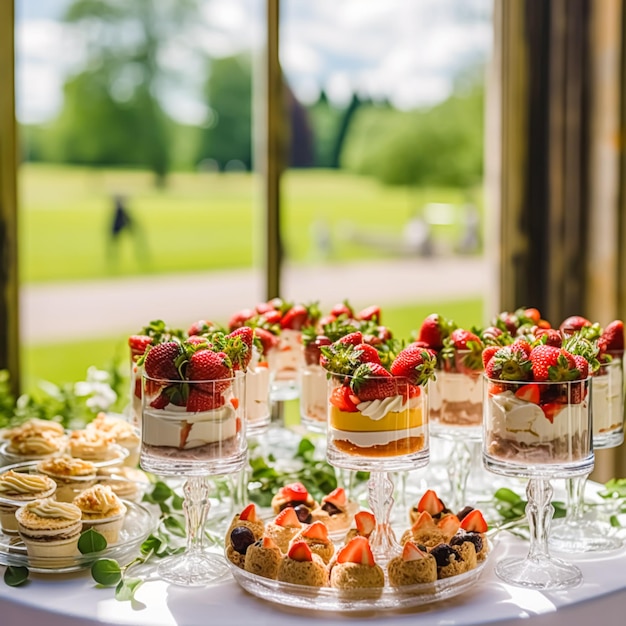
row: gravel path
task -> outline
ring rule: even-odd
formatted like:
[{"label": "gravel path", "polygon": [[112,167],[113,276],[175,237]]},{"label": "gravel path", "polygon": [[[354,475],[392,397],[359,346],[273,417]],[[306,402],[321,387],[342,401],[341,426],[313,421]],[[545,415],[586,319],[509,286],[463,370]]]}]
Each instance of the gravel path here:
[{"label": "gravel path", "polygon": [[[235,310],[249,307],[264,299],[264,278],[262,272],[250,270],[233,270],[217,272],[152,276],[26,286],[21,290],[21,339],[27,343],[41,343],[65,340],[131,334],[151,320],[162,319],[172,326],[185,327],[196,319],[210,319],[223,324]],[[420,302],[454,300],[486,296],[489,277],[488,264],[481,257],[451,257],[447,258],[419,258],[334,265],[288,267],[284,269],[282,290],[284,299],[302,302],[319,301],[323,310],[347,298],[356,309],[370,304],[399,305]]]}]

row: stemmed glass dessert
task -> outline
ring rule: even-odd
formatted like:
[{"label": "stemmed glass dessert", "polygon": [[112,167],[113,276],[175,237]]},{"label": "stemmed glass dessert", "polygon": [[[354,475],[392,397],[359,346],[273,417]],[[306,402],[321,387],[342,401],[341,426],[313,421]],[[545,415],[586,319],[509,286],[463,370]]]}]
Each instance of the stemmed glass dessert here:
[{"label": "stemmed glass dessert", "polygon": [[[394,488],[392,472],[415,470],[425,466],[429,459],[428,413],[427,384],[434,368],[434,358],[429,352],[413,346],[400,352],[388,370],[379,363],[365,362],[358,364],[348,375],[331,370],[328,392],[327,460],[331,465],[343,469],[369,471],[368,502],[376,521],[376,528],[369,540],[377,562],[385,563],[400,551],[390,523]],[[326,354],[332,356],[336,343],[330,346]],[[327,368],[337,363],[330,358]],[[338,348],[339,353],[345,349],[345,345]]]},{"label": "stemmed glass dessert", "polygon": [[207,585],[222,579],[229,571],[222,556],[206,551],[203,546],[204,529],[210,507],[210,476],[232,475],[243,469],[247,454],[245,407],[245,376],[237,375],[225,353],[213,351],[206,343],[197,344],[172,341],[155,346],[147,353],[144,366],[143,385],[141,466],[144,470],[160,475],[186,477],[183,488],[187,538],[185,552],[163,559],[157,573],[165,580],[175,584],[197,586]]},{"label": "stemmed glass dessert", "polygon": [[[541,589],[566,588],[577,584],[583,579],[580,570],[571,564],[551,556],[548,549],[551,519],[553,513],[551,480],[557,478],[572,478],[588,474],[594,466],[589,389],[591,379],[567,380],[567,372],[576,370],[573,356],[566,351],[549,345],[539,345],[531,350],[527,362],[521,357],[512,357],[515,363],[532,364],[521,369],[528,374],[522,380],[512,381],[488,376],[494,372],[488,362],[484,379],[484,419],[483,460],[487,469],[499,475],[528,479],[526,515],[530,531],[530,547],[527,555],[522,558],[513,557],[502,560],[496,565],[496,574],[507,583],[530,588]],[[506,347],[499,351],[501,361]],[[561,380],[548,380],[549,376],[561,378]]]}]

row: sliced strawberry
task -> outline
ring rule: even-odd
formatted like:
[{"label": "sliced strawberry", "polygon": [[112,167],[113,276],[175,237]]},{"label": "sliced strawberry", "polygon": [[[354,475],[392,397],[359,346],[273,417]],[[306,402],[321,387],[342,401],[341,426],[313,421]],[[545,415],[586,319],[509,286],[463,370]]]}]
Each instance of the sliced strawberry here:
[{"label": "sliced strawberry", "polygon": [[369,537],[376,527],[376,523],[375,516],[371,512],[367,511],[361,511],[355,514],[355,522],[359,535],[366,537]]},{"label": "sliced strawberry", "polygon": [[322,498],[323,502],[327,502],[335,506],[340,509],[344,509],[346,507],[348,500],[345,491],[345,489],[341,487],[337,487],[336,489],[331,492],[327,495]]},{"label": "sliced strawberry", "polygon": [[539,406],[543,411],[547,419],[552,423],[553,423],[555,417],[562,409],[564,405],[559,402],[550,402]]},{"label": "sliced strawberry", "polygon": [[187,411],[194,413],[213,410],[219,408],[225,404],[225,398],[219,393],[216,394],[204,392],[202,388],[192,387],[190,390],[186,405]]},{"label": "sliced strawberry", "polygon": [[259,518],[257,512],[256,507],[254,503],[251,503],[245,507],[241,512],[239,516],[240,520],[252,522],[258,522]]},{"label": "sliced strawberry", "polygon": [[375,561],[368,539],[362,536],[358,536],[351,539],[337,554],[337,563],[354,563],[371,566],[375,566]]},{"label": "sliced strawberry", "polygon": [[418,516],[410,529],[416,530],[428,528],[431,529],[437,527],[432,517],[428,511],[422,511]]},{"label": "sliced strawberry", "polygon": [[438,521],[437,526],[443,533],[450,537],[454,536],[458,530],[460,526],[460,521],[456,515],[452,514],[445,515]]},{"label": "sliced strawberry", "polygon": [[374,321],[379,324],[381,320],[381,308],[377,305],[372,305],[365,308],[356,314],[356,319],[364,321]]},{"label": "sliced strawberry", "polygon": [[540,388],[538,384],[532,383],[524,385],[516,390],[515,396],[524,401],[536,404],[539,404],[540,400]]},{"label": "sliced strawberry", "polygon": [[306,502],[309,497],[309,494],[305,486],[299,482],[295,482],[286,485],[279,489],[279,494],[289,502]]},{"label": "sliced strawberry", "polygon": [[311,549],[305,541],[297,541],[292,544],[289,549],[288,553],[288,557],[296,561],[304,562],[313,560],[312,553]]},{"label": "sliced strawberry", "polygon": [[464,531],[482,533],[487,532],[488,526],[482,514],[478,509],[474,509],[463,518],[460,526]]},{"label": "sliced strawberry", "polygon": [[285,507],[276,517],[274,523],[279,526],[291,528],[300,528],[302,525],[299,520],[295,511],[293,507]]},{"label": "sliced strawberry", "polygon": [[302,533],[302,536],[312,539],[318,540],[322,542],[329,542],[328,534],[328,530],[325,524],[321,522],[317,521],[308,526]]},{"label": "sliced strawberry", "polygon": [[358,410],[356,404],[352,399],[352,392],[350,388],[342,385],[333,389],[330,396],[329,401],[340,410],[344,412],[357,412]]},{"label": "sliced strawberry", "polygon": [[157,409],[164,409],[170,402],[169,398],[164,389],[155,399],[150,402],[150,406]]},{"label": "sliced strawberry", "polygon": [[262,540],[262,547],[266,549],[281,550],[271,537],[267,536],[264,536]]},{"label": "sliced strawberry", "polygon": [[423,495],[419,501],[416,509],[420,512],[426,511],[433,517],[441,513],[445,508],[443,503],[434,490],[428,489]]},{"label": "sliced strawberry", "polygon": [[402,561],[414,561],[423,559],[427,557],[427,553],[421,551],[417,545],[411,541],[407,541],[404,545],[402,553]]}]

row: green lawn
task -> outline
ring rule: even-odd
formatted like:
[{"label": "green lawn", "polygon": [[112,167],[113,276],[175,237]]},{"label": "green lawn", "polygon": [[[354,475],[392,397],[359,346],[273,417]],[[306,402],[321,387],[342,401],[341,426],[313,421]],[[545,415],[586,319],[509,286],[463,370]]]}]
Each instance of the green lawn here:
[{"label": "green lawn", "polygon": [[[154,274],[251,266],[262,258],[263,224],[260,176],[247,173],[172,173],[166,190],[155,190],[150,173],[139,171],[83,168],[25,163],[20,170],[20,279],[26,283],[62,280],[91,279],[142,273]],[[312,233],[315,225],[325,224],[333,241],[332,258],[336,260],[370,259],[388,254],[384,249],[353,241],[350,233],[359,232],[399,241],[405,224],[416,208],[430,202],[463,204],[463,192],[455,189],[411,189],[383,186],[372,179],[330,170],[292,170],[284,176],[282,188],[282,224],[286,254],[291,261],[307,262],[316,256]],[[131,212],[142,233],[142,239],[121,238],[118,259],[113,263],[107,252],[113,193],[126,194]],[[446,245],[459,236],[460,225],[434,227],[440,240]]]}]

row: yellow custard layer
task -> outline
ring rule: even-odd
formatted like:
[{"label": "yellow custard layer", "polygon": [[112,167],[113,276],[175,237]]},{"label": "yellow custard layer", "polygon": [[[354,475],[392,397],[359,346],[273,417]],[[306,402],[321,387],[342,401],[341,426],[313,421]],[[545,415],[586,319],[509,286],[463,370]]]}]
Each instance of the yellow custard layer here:
[{"label": "yellow custard layer", "polygon": [[422,426],[423,422],[423,417],[421,407],[412,408],[399,412],[390,411],[385,416],[380,419],[376,420],[363,415],[359,412],[343,412],[334,405],[330,405],[330,414],[329,421],[332,428],[345,431],[362,432],[373,432],[405,430]]}]

